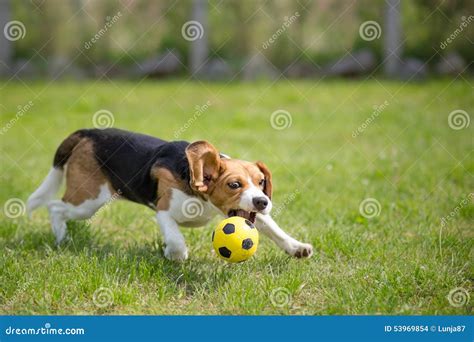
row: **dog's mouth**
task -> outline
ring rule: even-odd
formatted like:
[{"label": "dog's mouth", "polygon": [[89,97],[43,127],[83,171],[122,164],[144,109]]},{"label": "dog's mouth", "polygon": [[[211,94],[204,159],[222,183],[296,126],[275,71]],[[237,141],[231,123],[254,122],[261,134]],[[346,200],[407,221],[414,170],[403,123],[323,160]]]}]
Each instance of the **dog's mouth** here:
[{"label": "dog's mouth", "polygon": [[255,223],[256,217],[257,212],[250,212],[240,209],[230,209],[228,213],[228,217],[237,216],[243,217],[253,223]]}]

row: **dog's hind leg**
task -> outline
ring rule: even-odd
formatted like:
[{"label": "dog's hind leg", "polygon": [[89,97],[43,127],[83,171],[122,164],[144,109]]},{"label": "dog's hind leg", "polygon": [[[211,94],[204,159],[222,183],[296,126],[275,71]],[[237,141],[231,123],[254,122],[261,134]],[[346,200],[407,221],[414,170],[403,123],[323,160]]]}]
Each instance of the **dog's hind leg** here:
[{"label": "dog's hind leg", "polygon": [[54,197],[59,190],[62,184],[64,173],[64,167],[76,146],[78,146],[83,139],[79,130],[65,139],[60,145],[57,150],[54,158],[53,167],[45,178],[42,183],[28,199],[27,204],[27,212],[29,217],[31,217],[32,212],[39,207],[43,205],[47,205]]},{"label": "dog's hind leg", "polygon": [[51,225],[56,238],[56,243],[59,244],[63,240],[66,235],[66,220],[67,204],[60,200],[54,200],[49,202],[48,207]]},{"label": "dog's hind leg", "polygon": [[66,192],[61,200],[53,200],[48,203],[48,206],[52,228],[58,244],[66,237],[66,221],[71,220],[88,219],[92,217],[100,207],[112,199],[112,193],[115,192],[95,159],[92,147],[92,143],[84,139],[76,147],[69,158],[66,170]]},{"label": "dog's hind leg", "polygon": [[49,202],[48,207],[52,229],[56,237],[56,241],[59,245],[66,235],[66,222],[69,220],[81,220],[91,218],[103,205],[112,200],[112,194],[107,183],[99,187],[101,188],[97,197],[84,200],[83,202],[77,205],[61,200],[54,200]]},{"label": "dog's hind leg", "polygon": [[61,185],[63,178],[64,173],[62,169],[53,167],[48,174],[42,183],[34,193],[29,196],[27,203],[27,212],[29,217],[31,217],[31,213],[41,205],[47,205],[49,201],[53,199],[55,194],[57,193]]}]

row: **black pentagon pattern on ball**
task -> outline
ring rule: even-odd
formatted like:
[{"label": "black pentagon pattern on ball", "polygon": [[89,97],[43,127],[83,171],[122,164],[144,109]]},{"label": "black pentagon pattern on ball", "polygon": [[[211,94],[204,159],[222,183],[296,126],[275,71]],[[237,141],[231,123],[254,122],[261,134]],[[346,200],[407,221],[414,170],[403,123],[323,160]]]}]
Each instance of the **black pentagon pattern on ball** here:
[{"label": "black pentagon pattern on ball", "polygon": [[248,250],[252,248],[253,244],[253,242],[251,238],[247,238],[242,241],[242,247],[244,250]]},{"label": "black pentagon pattern on ball", "polygon": [[224,226],[223,230],[225,234],[231,234],[235,232],[235,228],[234,224],[228,223]]},{"label": "black pentagon pattern on ball", "polygon": [[231,251],[225,247],[220,247],[219,250],[220,255],[225,258],[230,258],[231,254]]}]

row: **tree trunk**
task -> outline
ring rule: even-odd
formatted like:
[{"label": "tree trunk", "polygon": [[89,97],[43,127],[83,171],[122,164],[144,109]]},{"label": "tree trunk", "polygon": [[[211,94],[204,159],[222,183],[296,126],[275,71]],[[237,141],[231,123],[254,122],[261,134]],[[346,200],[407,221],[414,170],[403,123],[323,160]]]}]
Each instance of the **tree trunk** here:
[{"label": "tree trunk", "polygon": [[13,50],[12,42],[5,37],[3,30],[6,25],[11,19],[10,0],[0,0],[0,30],[1,28],[0,37],[0,76],[11,74]]},{"label": "tree trunk", "polygon": [[403,55],[401,18],[401,0],[386,0],[384,30],[384,54],[385,58],[384,69],[386,75],[390,77],[396,76],[400,68],[400,61]]},{"label": "tree trunk", "polygon": [[[190,54],[190,61],[191,73],[194,75],[199,72],[199,70],[203,65],[208,57],[207,24],[207,17],[208,13],[207,2],[206,0],[193,0],[192,11],[192,20],[196,21],[202,25],[202,33],[202,37],[195,39],[191,41]],[[199,31],[201,28],[198,27]]]}]

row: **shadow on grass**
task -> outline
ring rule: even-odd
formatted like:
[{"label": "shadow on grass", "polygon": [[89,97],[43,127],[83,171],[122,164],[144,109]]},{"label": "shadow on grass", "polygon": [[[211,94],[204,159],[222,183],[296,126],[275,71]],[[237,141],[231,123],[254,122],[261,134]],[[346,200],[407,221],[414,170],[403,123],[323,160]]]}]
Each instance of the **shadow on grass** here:
[{"label": "shadow on grass", "polygon": [[177,288],[184,290],[188,295],[192,295],[195,291],[202,290],[203,286],[211,288],[220,286],[231,278],[232,269],[218,260],[204,257],[193,257],[182,263],[169,261],[164,257],[162,241],[158,240],[142,243],[137,243],[133,241],[127,245],[119,242],[104,241],[99,231],[81,221],[72,221],[68,224],[68,233],[66,239],[58,246],[55,242],[54,234],[49,231],[31,229],[30,225],[19,223],[15,229],[23,231],[21,236],[11,233],[4,239],[4,246],[12,251],[22,252],[35,251],[38,258],[49,258],[53,252],[58,255],[74,255],[78,257],[87,257],[96,262],[99,269],[118,268],[132,274],[141,281],[153,282],[154,278],[165,278],[169,284],[173,284]]},{"label": "shadow on grass", "polygon": [[57,246],[52,232],[43,229],[39,230],[31,229],[31,225],[19,223],[17,229],[23,230],[21,235],[15,234],[9,234],[4,241],[4,246],[20,253],[35,251],[38,258],[48,258],[55,254],[60,257],[70,255],[87,258],[94,262],[99,271],[109,269],[119,269],[141,282],[155,282],[159,279],[176,288],[182,290],[188,295],[192,295],[196,292],[212,291],[226,283],[238,272],[245,274],[261,272],[261,273],[277,275],[286,272],[290,266],[288,262],[289,257],[282,253],[276,254],[270,253],[262,254],[258,259],[254,258],[248,262],[239,264],[228,264],[214,257],[212,258],[193,253],[190,259],[182,263],[169,261],[164,257],[162,240],[156,240],[143,243],[131,242],[127,245],[120,242],[106,241],[99,231],[81,221],[68,222],[68,234],[66,239],[61,245]]}]

